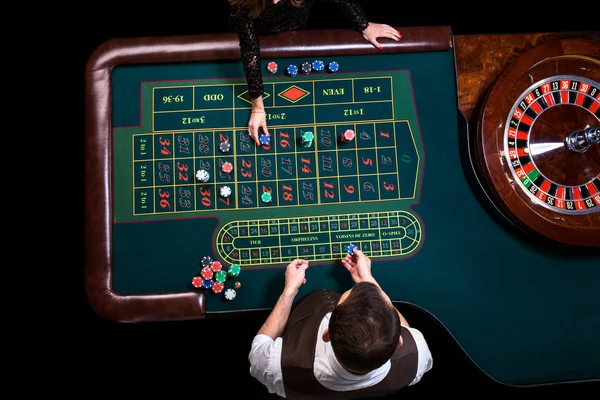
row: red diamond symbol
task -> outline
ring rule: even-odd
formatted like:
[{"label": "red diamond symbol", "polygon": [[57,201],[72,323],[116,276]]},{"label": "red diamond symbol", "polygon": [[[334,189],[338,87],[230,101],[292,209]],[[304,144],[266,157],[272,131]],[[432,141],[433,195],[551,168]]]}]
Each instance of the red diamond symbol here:
[{"label": "red diamond symbol", "polygon": [[296,86],[292,86],[279,94],[282,97],[292,102],[296,102],[303,98],[309,94],[309,92]]}]

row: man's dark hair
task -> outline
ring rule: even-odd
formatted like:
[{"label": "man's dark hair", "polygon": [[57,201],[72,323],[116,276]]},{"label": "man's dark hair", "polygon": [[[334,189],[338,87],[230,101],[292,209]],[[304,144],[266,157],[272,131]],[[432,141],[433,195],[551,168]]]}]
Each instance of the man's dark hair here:
[{"label": "man's dark hair", "polygon": [[333,310],[329,323],[329,331],[330,341],[336,358],[345,368],[358,373],[367,373],[381,366],[391,358],[398,344],[401,329],[399,316],[394,306],[384,299],[380,290],[375,284],[368,282],[360,282],[354,286],[347,299]]}]

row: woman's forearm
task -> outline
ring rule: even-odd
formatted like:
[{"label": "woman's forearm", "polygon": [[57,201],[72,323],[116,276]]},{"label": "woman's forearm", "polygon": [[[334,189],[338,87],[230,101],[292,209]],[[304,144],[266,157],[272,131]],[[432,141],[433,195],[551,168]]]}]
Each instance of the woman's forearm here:
[{"label": "woman's forearm", "polygon": [[253,112],[255,112],[259,111],[264,112],[264,106],[263,99],[262,95],[260,96],[251,100],[252,104],[252,108]]}]

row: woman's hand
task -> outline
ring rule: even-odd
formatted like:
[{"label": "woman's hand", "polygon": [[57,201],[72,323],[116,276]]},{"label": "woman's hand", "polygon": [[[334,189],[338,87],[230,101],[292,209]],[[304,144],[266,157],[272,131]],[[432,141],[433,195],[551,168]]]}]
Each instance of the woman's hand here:
[{"label": "woman's hand", "polygon": [[248,132],[250,136],[255,142],[257,145],[261,145],[259,140],[261,133],[268,134],[268,130],[266,120],[266,115],[264,111],[252,111],[249,121],[248,126]]},{"label": "woman's hand", "polygon": [[379,49],[382,49],[382,45],[378,42],[378,38],[388,38],[397,41],[399,41],[402,35],[399,31],[392,27],[386,24],[369,23],[366,29],[362,32],[364,38],[375,46]]},{"label": "woman's hand", "polygon": [[252,100],[252,109],[249,120],[248,125],[248,133],[250,137],[254,140],[256,144],[260,146],[260,141],[259,141],[261,133],[269,134],[267,125],[266,120],[266,114],[263,103],[262,96]]}]

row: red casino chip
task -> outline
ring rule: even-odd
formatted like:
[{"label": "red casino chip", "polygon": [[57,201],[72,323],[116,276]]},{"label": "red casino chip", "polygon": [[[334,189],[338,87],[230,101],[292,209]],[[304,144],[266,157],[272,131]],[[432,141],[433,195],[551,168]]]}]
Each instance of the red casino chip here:
[{"label": "red casino chip", "polygon": [[203,285],[204,281],[201,277],[197,276],[192,279],[192,285],[196,288],[201,288]]},{"label": "red casino chip", "polygon": [[225,286],[225,284],[221,282],[215,282],[212,287],[212,291],[216,294],[221,293],[223,290]]},{"label": "red casino chip", "polygon": [[230,173],[233,169],[233,166],[231,162],[224,162],[221,168],[222,172],[226,173]]},{"label": "red casino chip", "polygon": [[201,275],[204,280],[208,280],[213,278],[213,272],[211,268],[209,267],[203,267],[201,271]]},{"label": "red casino chip", "polygon": [[345,143],[347,143],[351,142],[354,138],[355,137],[355,133],[353,130],[349,129],[348,128],[341,136],[341,141]]},{"label": "red casino chip", "polygon": [[278,66],[276,62],[272,61],[267,64],[267,68],[268,72],[272,73],[272,74],[277,72],[278,68]]},{"label": "red casino chip", "polygon": [[222,270],[222,263],[219,261],[213,261],[210,266],[213,272],[215,272],[215,273]]}]

